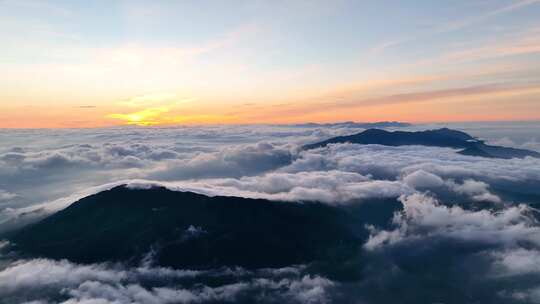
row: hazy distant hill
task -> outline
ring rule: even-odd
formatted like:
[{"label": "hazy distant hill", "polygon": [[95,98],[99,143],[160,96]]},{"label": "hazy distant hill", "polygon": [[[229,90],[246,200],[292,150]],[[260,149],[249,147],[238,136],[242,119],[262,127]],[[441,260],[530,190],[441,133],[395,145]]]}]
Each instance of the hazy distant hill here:
[{"label": "hazy distant hill", "polygon": [[528,156],[540,158],[540,153],[528,150],[497,146],[488,145],[464,132],[445,128],[440,129],[414,132],[400,131],[395,131],[391,132],[379,129],[369,129],[363,132],[347,136],[342,136],[336,137],[320,142],[304,146],[305,149],[313,149],[336,143],[375,144],[390,146],[415,145],[442,147],[461,149],[458,153],[466,155],[495,158],[502,158],[506,159],[515,158],[522,158]]},{"label": "hazy distant hill", "polygon": [[346,121],[347,122],[329,123],[313,123],[295,124],[289,126],[298,127],[344,127],[365,128],[380,128],[403,127],[407,127],[412,125],[409,123],[403,122],[389,121],[369,123]]}]

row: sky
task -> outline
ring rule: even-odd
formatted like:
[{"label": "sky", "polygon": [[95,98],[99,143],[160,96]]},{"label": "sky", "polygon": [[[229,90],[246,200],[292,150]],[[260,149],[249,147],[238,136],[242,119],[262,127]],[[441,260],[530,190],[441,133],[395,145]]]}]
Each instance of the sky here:
[{"label": "sky", "polygon": [[372,1],[68,1],[0,0],[0,128],[76,128],[130,125],[255,124],[279,124],[303,122],[368,121],[393,120],[415,122],[508,121],[540,120],[540,0]]}]

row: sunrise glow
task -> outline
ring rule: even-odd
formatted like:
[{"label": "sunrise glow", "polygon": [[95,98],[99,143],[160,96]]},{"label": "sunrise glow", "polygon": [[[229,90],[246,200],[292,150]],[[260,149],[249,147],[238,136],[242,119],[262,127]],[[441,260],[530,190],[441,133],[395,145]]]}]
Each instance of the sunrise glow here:
[{"label": "sunrise glow", "polygon": [[[195,2],[159,2],[109,3],[95,10],[89,4],[66,1],[24,1],[0,1],[0,57],[0,127],[16,128],[55,127],[97,127],[123,125],[144,125],[266,123],[401,120],[411,121],[540,120],[540,2],[534,0],[461,1],[443,4],[435,8],[429,3],[397,3],[345,1],[294,1],[285,7],[272,2],[222,2],[210,10]],[[381,19],[374,13],[382,11],[389,15]]]}]

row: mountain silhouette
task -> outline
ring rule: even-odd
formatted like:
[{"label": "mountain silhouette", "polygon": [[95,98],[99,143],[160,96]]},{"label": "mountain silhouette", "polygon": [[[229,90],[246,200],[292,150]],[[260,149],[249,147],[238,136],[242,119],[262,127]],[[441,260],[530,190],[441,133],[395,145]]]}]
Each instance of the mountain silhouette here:
[{"label": "mountain silhouette", "polygon": [[[194,193],[174,191],[159,187],[148,189],[132,189],[121,186],[82,199],[37,223],[23,228],[12,234],[9,238],[15,250],[32,257],[37,256],[58,259],[67,259],[81,263],[115,261],[139,263],[149,252],[154,252],[156,263],[165,266],[196,269],[229,266],[240,266],[249,268],[274,267],[314,262],[332,263],[341,262],[355,255],[361,245],[360,235],[352,227],[356,222],[350,213],[339,208],[317,203],[294,203],[220,196],[212,197]],[[389,209],[387,221],[393,211]]]},{"label": "mountain silhouette", "polygon": [[335,137],[324,141],[304,146],[304,149],[312,149],[324,147],[330,144],[343,143],[366,144],[374,144],[390,146],[417,145],[461,149],[458,153],[465,155],[482,157],[510,159],[511,158],[523,158],[528,156],[540,158],[540,153],[528,150],[497,146],[488,145],[464,132],[445,128],[441,129],[411,132],[403,131],[389,131],[378,129],[371,129],[352,135]]}]

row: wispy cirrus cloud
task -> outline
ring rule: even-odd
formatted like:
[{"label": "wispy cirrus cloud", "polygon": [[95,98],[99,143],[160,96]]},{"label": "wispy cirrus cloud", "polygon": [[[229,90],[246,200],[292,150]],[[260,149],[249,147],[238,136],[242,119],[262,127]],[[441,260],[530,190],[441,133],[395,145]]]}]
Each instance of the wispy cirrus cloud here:
[{"label": "wispy cirrus cloud", "polygon": [[[426,104],[431,107],[441,102],[461,98],[461,100],[473,99],[478,97],[491,98],[499,96],[521,94],[530,94],[540,92],[540,83],[494,83],[469,86],[455,87],[432,90],[426,89],[394,94],[381,94],[371,97],[358,97],[353,95],[341,94],[329,96],[323,101],[318,98],[309,100],[302,104],[294,103],[268,108],[263,113],[270,113],[279,117],[286,116],[290,117],[310,115],[346,109],[364,109],[373,108],[391,105],[400,105],[418,103]],[[252,119],[263,118],[260,116],[251,116]]]},{"label": "wispy cirrus cloud", "polygon": [[524,8],[528,6],[533,5],[540,3],[540,0],[513,0],[508,4],[492,10],[486,12],[480,15],[475,16],[461,20],[450,22],[441,27],[436,30],[437,33],[441,33],[453,31],[465,28],[486,20],[492,18],[518,10]]},{"label": "wispy cirrus cloud", "polygon": [[441,56],[442,61],[458,63],[499,58],[513,56],[535,54],[540,53],[540,32],[536,31],[534,32],[528,32],[524,35],[516,38],[508,39],[501,41],[500,40],[480,46],[469,48],[448,53]]},{"label": "wispy cirrus cloud", "polygon": [[408,37],[402,37],[391,40],[388,40],[373,47],[370,51],[373,54],[378,54],[387,50],[401,45],[407,43],[424,39],[435,35],[448,33],[464,29],[474,25],[498,16],[510,13],[523,8],[540,3],[540,0],[521,0],[519,1],[511,1],[511,3],[486,12],[482,14],[463,19],[461,18],[457,20],[448,22],[442,25],[433,27],[433,29]]},{"label": "wispy cirrus cloud", "polygon": [[415,102],[433,101],[442,99],[458,97],[464,97],[478,95],[485,95],[509,92],[532,90],[540,90],[540,84],[535,83],[533,84],[492,84],[452,88],[446,89],[423,91],[389,95],[378,97],[331,103],[324,104],[330,107],[365,106],[373,106],[385,104],[395,104]]},{"label": "wispy cirrus cloud", "polygon": [[174,104],[192,101],[195,98],[179,98],[176,94],[172,93],[155,93],[153,94],[148,94],[136,96],[120,101],[119,104],[131,107],[143,107],[151,105],[164,104]]}]

